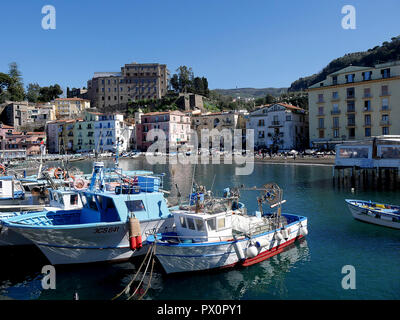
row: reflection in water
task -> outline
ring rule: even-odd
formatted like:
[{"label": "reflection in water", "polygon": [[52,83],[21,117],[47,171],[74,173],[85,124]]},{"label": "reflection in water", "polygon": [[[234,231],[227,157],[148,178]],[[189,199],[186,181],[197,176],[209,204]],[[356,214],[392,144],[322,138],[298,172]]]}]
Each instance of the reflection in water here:
[{"label": "reflection in water", "polygon": [[[163,281],[162,286],[158,289],[154,288],[152,282],[152,288],[149,292],[147,298],[154,299],[224,299],[232,300],[243,299],[264,299],[268,296],[279,299],[284,299],[287,295],[287,286],[286,277],[298,262],[302,262],[309,261],[309,250],[306,239],[304,239],[288,247],[285,251],[258,264],[245,268],[239,268],[203,273],[168,275],[163,274]],[[160,285],[160,274],[157,278],[158,285]],[[199,290],[199,283],[201,283],[201,290]]]}]

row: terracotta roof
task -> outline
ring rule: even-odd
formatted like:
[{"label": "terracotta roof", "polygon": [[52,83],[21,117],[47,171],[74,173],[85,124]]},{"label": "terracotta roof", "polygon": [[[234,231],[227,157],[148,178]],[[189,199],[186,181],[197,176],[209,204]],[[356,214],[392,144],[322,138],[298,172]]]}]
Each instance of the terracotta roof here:
[{"label": "terracotta roof", "polygon": [[14,127],[12,126],[7,125],[3,124],[2,123],[2,128],[5,129],[14,129]]},{"label": "terracotta roof", "polygon": [[90,100],[79,98],[73,97],[75,98],[56,98],[55,101],[90,101]]}]

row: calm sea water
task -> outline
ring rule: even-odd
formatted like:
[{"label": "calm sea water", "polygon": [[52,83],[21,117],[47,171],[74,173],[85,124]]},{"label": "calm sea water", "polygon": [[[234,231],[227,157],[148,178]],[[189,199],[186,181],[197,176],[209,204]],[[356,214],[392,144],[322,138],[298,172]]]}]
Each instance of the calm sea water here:
[{"label": "calm sea water", "polygon": [[[161,266],[156,265],[151,281],[151,287],[145,299],[213,299],[400,299],[400,231],[354,221],[343,200],[349,198],[373,200],[400,205],[400,193],[393,191],[370,191],[356,190],[352,193],[350,188],[337,188],[332,183],[332,166],[255,164],[253,175],[237,177],[234,165],[200,165],[194,166],[170,165],[149,166],[143,159],[121,160],[121,167],[127,170],[140,169],[151,170],[158,173],[165,172],[164,189],[171,190],[171,197],[176,196],[176,183],[183,194],[188,193],[194,172],[195,181],[210,188],[214,180],[213,191],[220,194],[226,186],[260,186],[268,182],[276,182],[283,188],[286,201],[282,211],[308,216],[309,234],[305,240],[292,246],[279,255],[251,267],[199,274],[168,276],[163,273]],[[72,299],[74,292],[78,292],[80,300],[110,299],[124,288],[140,265],[140,261],[122,263],[56,267],[56,290],[43,290],[41,284],[41,267],[49,263],[39,250],[34,248],[10,248],[1,250],[0,279],[0,295],[16,299]],[[344,265],[353,265],[356,271],[356,290],[344,290],[341,285],[344,276],[341,272]],[[241,199],[250,210],[256,210],[257,205],[255,199],[258,193],[247,191],[242,193]],[[74,163],[87,173],[91,173],[91,162]]]}]

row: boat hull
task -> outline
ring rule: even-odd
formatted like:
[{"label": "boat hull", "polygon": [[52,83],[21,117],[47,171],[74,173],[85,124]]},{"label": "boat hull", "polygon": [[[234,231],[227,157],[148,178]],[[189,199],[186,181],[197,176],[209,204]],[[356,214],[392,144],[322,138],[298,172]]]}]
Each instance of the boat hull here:
[{"label": "boat hull", "polygon": [[[58,228],[50,227],[37,228],[26,226],[19,227],[12,225],[11,230],[30,240],[40,249],[52,265],[58,265],[127,260],[135,256],[144,255],[147,251],[145,243],[141,249],[134,251],[130,249],[128,236],[129,232],[127,223],[117,222],[119,223],[108,223],[85,227],[79,226],[63,226]],[[173,219],[168,218],[156,220],[141,221],[140,225],[143,243],[146,239],[148,234],[152,234],[158,231],[172,228]]]},{"label": "boat hull", "polygon": [[[305,236],[299,232],[301,227],[307,228],[307,220],[305,219],[300,222],[294,223],[286,227],[289,229],[288,239],[276,240],[274,231],[249,238],[239,240],[210,243],[184,244],[174,245],[157,242],[156,255],[167,274],[208,270],[226,268],[238,266],[250,266],[260,262],[282,252],[285,248],[299,239]],[[263,243],[263,246],[257,247],[253,244],[258,243]],[[242,256],[238,251],[242,250]]]},{"label": "boat hull", "polygon": [[382,226],[396,229],[400,229],[400,219],[394,222],[392,217],[386,216],[379,212],[358,206],[352,203],[351,200],[346,200],[349,209],[354,219],[364,222]]}]

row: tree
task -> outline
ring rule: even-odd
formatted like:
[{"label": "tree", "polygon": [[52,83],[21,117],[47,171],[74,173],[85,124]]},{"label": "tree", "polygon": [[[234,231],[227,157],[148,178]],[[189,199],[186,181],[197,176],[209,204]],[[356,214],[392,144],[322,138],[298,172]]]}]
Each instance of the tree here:
[{"label": "tree", "polygon": [[177,74],[174,74],[170,80],[170,83],[172,87],[175,92],[179,92],[179,79]]},{"label": "tree", "polygon": [[275,97],[270,94],[267,94],[266,98],[265,99],[266,104],[273,104],[275,101]]},{"label": "tree", "polygon": [[23,84],[21,74],[16,63],[14,62],[13,62],[9,64],[9,72],[8,74],[11,80],[11,82],[7,90],[7,99],[13,101],[23,101],[25,97],[25,93]]},{"label": "tree", "polygon": [[193,93],[200,94],[200,95],[204,95],[204,84],[203,80],[199,77],[195,77],[193,81]]},{"label": "tree", "polygon": [[63,91],[59,85],[57,84],[53,85],[55,86],[43,87],[41,88],[39,93],[40,93],[38,100],[42,102],[49,102],[59,97],[63,92]]},{"label": "tree", "polygon": [[0,103],[3,103],[6,99],[7,91],[12,81],[8,74],[2,73],[0,73]]},{"label": "tree", "polygon": [[41,88],[39,84],[35,83],[30,83],[27,87],[27,92],[26,96],[29,102],[33,102],[34,103],[38,102]]},{"label": "tree", "polygon": [[193,72],[191,67],[184,66],[180,66],[176,71],[178,72],[178,77],[179,91],[182,92],[187,93],[190,88],[192,87],[193,77],[194,77]]}]

